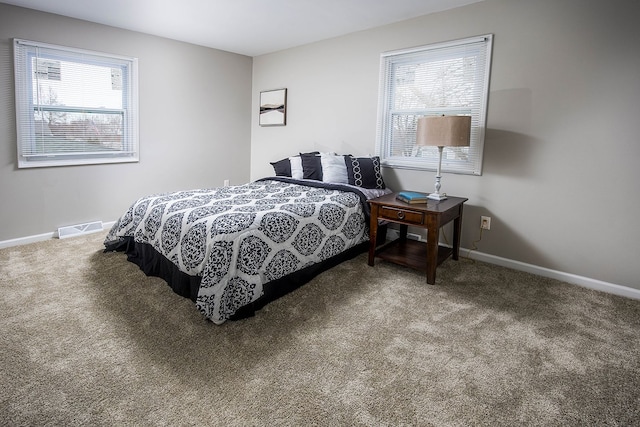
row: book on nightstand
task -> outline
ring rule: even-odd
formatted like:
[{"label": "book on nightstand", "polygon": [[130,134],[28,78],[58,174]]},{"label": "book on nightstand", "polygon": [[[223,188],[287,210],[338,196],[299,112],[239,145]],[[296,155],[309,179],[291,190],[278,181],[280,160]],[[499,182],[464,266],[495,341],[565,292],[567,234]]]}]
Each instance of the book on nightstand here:
[{"label": "book on nightstand", "polygon": [[414,204],[427,203],[427,194],[415,192],[407,191],[402,191],[397,194],[395,198],[399,200],[409,204]]}]

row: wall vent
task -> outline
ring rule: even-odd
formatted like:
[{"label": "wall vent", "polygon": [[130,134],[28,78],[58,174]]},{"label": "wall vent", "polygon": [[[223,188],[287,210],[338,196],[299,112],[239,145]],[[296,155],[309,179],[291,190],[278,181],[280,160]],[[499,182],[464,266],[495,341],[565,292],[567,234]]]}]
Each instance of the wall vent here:
[{"label": "wall vent", "polygon": [[58,238],[62,239],[70,237],[98,232],[103,230],[103,225],[101,221],[92,222],[63,227],[58,228]]}]

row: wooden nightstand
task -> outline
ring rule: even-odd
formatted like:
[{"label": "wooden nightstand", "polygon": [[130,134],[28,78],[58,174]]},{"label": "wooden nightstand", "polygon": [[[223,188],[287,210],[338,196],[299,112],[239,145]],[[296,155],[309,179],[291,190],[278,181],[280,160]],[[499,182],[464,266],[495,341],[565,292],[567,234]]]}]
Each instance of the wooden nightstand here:
[{"label": "wooden nightstand", "polygon": [[[426,279],[428,284],[435,284],[436,267],[450,256],[456,261],[459,256],[460,237],[462,221],[463,205],[468,199],[456,197],[450,197],[441,201],[430,200],[426,203],[420,204],[409,204],[396,199],[396,192],[381,197],[369,200],[371,206],[370,227],[370,242],[368,264],[373,267],[376,256],[385,260],[420,270],[426,271]],[[385,221],[400,224],[400,237],[393,241],[377,247],[378,227],[379,221]],[[451,248],[438,244],[440,227],[454,220],[453,231],[453,244]],[[407,239],[408,225],[427,229],[427,243]]]}]

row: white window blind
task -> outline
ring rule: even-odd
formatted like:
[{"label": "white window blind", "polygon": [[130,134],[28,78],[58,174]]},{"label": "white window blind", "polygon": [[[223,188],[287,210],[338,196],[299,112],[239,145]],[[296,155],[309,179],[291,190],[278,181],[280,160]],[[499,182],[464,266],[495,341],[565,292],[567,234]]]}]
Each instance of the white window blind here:
[{"label": "white window blind", "polygon": [[471,139],[469,147],[446,147],[443,154],[442,171],[481,175],[492,42],[492,34],[461,40],[384,53],[381,56],[378,127],[377,132],[377,153],[381,158],[383,166],[415,169],[436,170],[438,160],[438,147],[416,146],[415,141],[417,121],[421,116],[438,115],[471,115]]},{"label": "white window blind", "polygon": [[34,167],[138,161],[137,63],[137,59],[22,40],[14,38],[14,60],[15,72],[18,167]]}]

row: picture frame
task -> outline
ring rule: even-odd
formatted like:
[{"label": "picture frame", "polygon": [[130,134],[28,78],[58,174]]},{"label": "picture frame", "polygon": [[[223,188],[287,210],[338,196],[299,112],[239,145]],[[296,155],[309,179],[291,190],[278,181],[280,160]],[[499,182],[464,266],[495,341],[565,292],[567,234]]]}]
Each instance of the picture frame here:
[{"label": "picture frame", "polygon": [[259,124],[261,126],[286,126],[287,104],[287,91],[286,87],[281,89],[277,89],[264,91],[260,91]]}]

